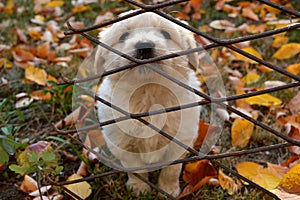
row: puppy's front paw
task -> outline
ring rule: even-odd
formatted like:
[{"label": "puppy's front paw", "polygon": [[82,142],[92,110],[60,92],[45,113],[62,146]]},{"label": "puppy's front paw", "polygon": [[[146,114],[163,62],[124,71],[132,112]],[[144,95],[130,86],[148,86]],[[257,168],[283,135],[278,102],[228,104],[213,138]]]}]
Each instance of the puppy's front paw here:
[{"label": "puppy's front paw", "polygon": [[135,195],[138,196],[142,193],[145,193],[150,192],[151,189],[149,185],[142,181],[138,179],[129,179],[126,184],[128,190],[132,190]]},{"label": "puppy's front paw", "polygon": [[166,192],[171,195],[175,197],[176,197],[180,194],[181,190],[179,186],[179,183],[165,183],[161,182],[160,184],[159,182],[159,187]]}]

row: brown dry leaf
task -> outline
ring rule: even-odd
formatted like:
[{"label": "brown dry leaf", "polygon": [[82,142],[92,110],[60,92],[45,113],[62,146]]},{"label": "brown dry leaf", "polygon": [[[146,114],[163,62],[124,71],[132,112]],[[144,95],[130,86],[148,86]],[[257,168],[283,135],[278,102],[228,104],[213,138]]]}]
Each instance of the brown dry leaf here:
[{"label": "brown dry leaf", "polygon": [[279,35],[280,36],[275,37],[275,38],[272,44],[272,47],[277,48],[281,47],[283,45],[288,43],[289,39],[288,37]]},{"label": "brown dry leaf", "polygon": [[292,98],[289,102],[286,107],[289,109],[290,109],[291,112],[295,113],[300,112],[300,92],[298,92],[298,94]]},{"label": "brown dry leaf", "polygon": [[12,53],[15,61],[20,62],[22,62],[33,61],[35,57],[31,52],[18,47],[14,48]]},{"label": "brown dry leaf", "polygon": [[256,183],[268,190],[270,190],[274,189],[278,186],[284,175],[287,171],[288,170],[287,168],[282,166],[269,163],[266,163],[269,165],[266,167],[253,162],[241,162],[236,165],[236,166],[238,173],[242,175]]},{"label": "brown dry leaf", "polygon": [[50,44],[49,42],[45,42],[44,44],[38,46],[37,49],[36,56],[40,58],[43,58],[44,59],[48,57],[50,48]]},{"label": "brown dry leaf", "polygon": [[74,125],[74,124],[83,120],[87,116],[88,112],[89,111],[85,108],[83,107],[79,107],[71,113],[62,120],[61,120],[55,124],[55,127],[58,128],[62,128],[62,127]]},{"label": "brown dry leaf", "polygon": [[263,95],[259,95],[250,97],[244,99],[248,104],[253,105],[259,105],[268,107],[275,106],[275,107],[281,105],[282,103],[283,102],[279,99],[269,94],[261,94]]},{"label": "brown dry leaf", "polygon": [[19,41],[24,42],[22,43],[27,43],[28,41],[26,36],[22,30],[16,27],[12,29],[14,30],[13,31],[16,35]]},{"label": "brown dry leaf", "polygon": [[[291,138],[295,140],[296,140],[300,141],[300,130],[292,126],[291,129],[291,130],[288,135]],[[300,155],[300,147],[298,146],[289,146],[288,148],[291,152],[295,154]]]},{"label": "brown dry leaf", "polygon": [[30,94],[29,95],[30,97],[36,100],[50,100],[51,98],[51,93],[49,92],[45,93],[45,90],[36,90],[38,91],[34,91]]},{"label": "brown dry leaf", "polygon": [[33,99],[29,97],[26,97],[18,99],[16,103],[15,102],[15,107],[18,108],[26,107],[26,106],[30,105],[33,101],[35,99]]},{"label": "brown dry leaf", "polygon": [[219,127],[215,126],[212,126],[208,124],[201,120],[199,122],[199,127],[198,136],[194,143],[194,147],[195,149],[199,149],[201,146],[206,137],[209,137],[209,135],[213,134],[215,130],[216,131],[219,130]]},{"label": "brown dry leaf", "polygon": [[178,198],[182,198],[187,196],[198,190],[199,188],[205,184],[208,184],[211,179],[213,178],[217,178],[217,172],[215,169],[208,160],[202,160],[186,164],[185,167],[183,174],[183,180],[188,183],[190,183],[184,189]]},{"label": "brown dry leaf", "polygon": [[222,170],[221,171],[221,167],[218,172],[218,179],[220,183],[220,187],[221,185],[222,189],[227,190],[229,195],[232,195],[238,191],[241,187],[241,186],[240,182],[237,182],[235,181],[230,177],[224,174]]},{"label": "brown dry leaf", "polygon": [[47,74],[45,70],[31,66],[28,66],[25,70],[25,78],[36,83],[40,85],[46,85],[47,78]]},{"label": "brown dry leaf", "polygon": [[293,64],[288,66],[286,69],[287,71],[293,74],[298,75],[300,72],[300,63],[296,63],[298,64]]},{"label": "brown dry leaf", "polygon": [[218,30],[225,30],[229,28],[234,28],[234,24],[227,20],[216,20],[212,21],[209,25],[211,27]]},{"label": "brown dry leaf", "polygon": [[21,184],[19,188],[22,192],[27,193],[29,193],[37,190],[38,188],[37,182],[34,179],[27,175],[26,176],[25,174],[24,179]]},{"label": "brown dry leaf", "polygon": [[250,7],[246,7],[242,9],[242,16],[246,18],[250,19],[254,21],[258,21],[259,19],[257,15]]},{"label": "brown dry leaf", "polygon": [[[256,64],[257,62],[246,57],[234,51],[232,52],[235,57],[235,61],[236,60],[247,62],[252,64]],[[262,57],[260,53],[253,48],[251,47],[247,47],[240,49],[260,59],[262,59]]]},{"label": "brown dry leaf", "polygon": [[253,73],[248,73],[247,75],[242,78],[242,81],[248,85],[256,82],[260,79],[260,76],[258,74],[251,72]]},{"label": "brown dry leaf", "polygon": [[[83,199],[87,199],[90,195],[92,193],[91,186],[88,182],[85,181],[77,183],[71,184],[70,184],[63,186],[66,188]],[[69,176],[67,180],[68,181],[76,180],[81,178],[83,177],[77,174],[72,174],[74,175]],[[71,194],[68,195],[72,196]],[[76,199],[75,197],[72,198]],[[66,193],[68,193],[67,190]]]},{"label": "brown dry leaf", "polygon": [[300,130],[300,113],[298,112],[297,111],[294,115],[288,116],[283,118],[283,117],[277,119],[276,123],[282,126],[286,126],[288,123],[291,127],[292,126]]},{"label": "brown dry leaf", "polygon": [[298,193],[299,196],[300,194],[300,164],[297,164],[288,171],[283,177],[279,185],[282,188],[289,193]]},{"label": "brown dry leaf", "polygon": [[283,200],[299,200],[300,198],[300,194],[295,194],[286,192],[284,189],[280,188],[280,189],[269,190],[273,193],[278,197]]},{"label": "brown dry leaf", "polygon": [[240,118],[236,118],[233,123],[231,129],[231,133],[232,145],[235,147],[239,147],[243,148],[247,146],[252,135],[254,127],[254,124],[245,119]]},{"label": "brown dry leaf", "polygon": [[300,52],[300,44],[298,43],[287,43],[289,44],[282,45],[280,49],[278,51],[277,50],[273,56],[275,58],[280,60],[287,59],[288,59],[294,56]]}]

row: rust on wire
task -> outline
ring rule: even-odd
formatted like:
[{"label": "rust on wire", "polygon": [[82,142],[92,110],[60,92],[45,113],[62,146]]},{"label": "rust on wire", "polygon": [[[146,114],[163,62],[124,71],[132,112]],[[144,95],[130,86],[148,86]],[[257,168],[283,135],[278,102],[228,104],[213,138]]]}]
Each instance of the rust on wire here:
[{"label": "rust on wire", "polygon": [[[147,5],[131,0],[124,0],[128,3],[141,9],[120,17],[115,18],[102,24],[78,29],[74,28],[68,21],[67,24],[69,30],[65,31],[65,35],[80,34],[94,43],[103,47],[126,59],[130,60],[132,63],[98,74],[82,79],[69,80],[66,76],[61,75],[64,84],[73,84],[85,94],[123,114],[124,116],[102,122],[98,124],[80,128],[76,130],[69,130],[65,131],[56,129],[59,133],[68,135],[83,131],[90,130],[100,125],[100,127],[130,119],[134,119],[139,121],[183,148],[187,149],[192,155],[192,157],[173,161],[172,164],[185,163],[198,160],[205,159],[211,160],[213,164],[221,168],[248,183],[252,186],[262,191],[275,199],[279,199],[277,196],[248,179],[242,176],[233,170],[216,161],[216,159],[238,156],[277,149],[295,145],[300,146],[300,141],[292,139],[259,121],[254,119],[225,103],[236,100],[268,93],[280,91],[290,88],[295,88],[300,86],[300,77],[266,61],[233,46],[236,43],[258,39],[289,31],[295,30],[300,28],[300,23],[295,23],[279,29],[267,31],[260,33],[232,39],[221,39],[213,37],[176,19],[171,16],[160,11],[159,9],[180,3],[188,2],[188,0],[177,0],[164,2],[153,5]],[[82,88],[75,84],[102,78],[102,77],[107,76],[145,64],[173,58],[201,51],[215,48],[221,46],[225,47],[290,78],[294,81],[285,85],[243,94],[228,96],[230,97],[218,98],[212,97],[200,91],[185,84],[166,73],[156,68],[147,65],[147,67],[157,73],[189,91],[205,99],[204,100],[188,104],[153,111],[134,114],[128,112],[112,104]],[[217,104],[247,120],[282,139],[287,143],[276,144],[268,146],[264,146],[235,152],[221,153],[214,155],[200,155],[198,151],[189,147],[147,121],[142,117],[157,115],[166,112],[172,112],[206,104]],[[203,46],[178,52],[147,59],[140,59],[130,56],[107,45],[87,33],[87,32],[110,25],[123,20],[136,16],[146,12],[152,12],[190,31],[211,41],[211,43]],[[121,172],[117,170],[107,172],[71,182],[56,182],[50,181],[50,184],[61,186],[82,181],[88,181]],[[267,0],[256,0],[262,3],[282,11],[292,16],[300,17],[300,12],[287,8],[283,6]],[[171,199],[176,199],[138,174],[134,174],[139,178],[150,186]],[[150,164],[132,169],[127,170],[131,171],[155,167],[162,167],[170,164],[169,162],[163,162]],[[70,136],[72,140],[93,153],[99,157],[99,153],[94,151],[74,138]]]}]

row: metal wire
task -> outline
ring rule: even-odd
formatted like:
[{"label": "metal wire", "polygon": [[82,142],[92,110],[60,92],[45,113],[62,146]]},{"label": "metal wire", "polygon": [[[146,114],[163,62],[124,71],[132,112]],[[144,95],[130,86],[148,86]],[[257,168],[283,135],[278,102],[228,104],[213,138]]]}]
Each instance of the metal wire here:
[{"label": "metal wire", "polygon": [[[239,95],[234,95],[223,98],[215,98],[185,84],[159,69],[149,66],[149,69],[173,82],[191,92],[205,99],[204,100],[192,103],[149,112],[138,113],[136,114],[126,112],[121,108],[97,96],[96,95],[95,99],[123,114],[124,116],[106,121],[100,123],[100,127],[130,119],[137,120],[144,124],[183,148],[187,149],[193,156],[192,157],[179,160],[175,160],[172,164],[185,163],[196,160],[207,159],[212,161],[212,163],[220,167],[241,179],[247,182],[254,187],[259,189],[273,198],[278,200],[277,196],[234,171],[219,163],[216,159],[242,155],[282,148],[293,145],[300,146],[300,141],[292,139],[284,134],[279,132],[265,124],[248,116],[229,105],[224,103],[236,100],[268,93],[280,91],[290,88],[295,88],[300,86],[300,77],[289,72],[277,66],[233,46],[233,44],[262,38],[285,32],[293,31],[300,28],[300,23],[291,24],[285,27],[247,36],[231,39],[221,39],[213,37],[194,28],[158,10],[179,3],[188,2],[188,0],[178,0],[165,2],[154,5],[147,5],[131,0],[124,0],[127,2],[141,9],[123,16],[111,20],[102,24],[94,26],[78,29],[72,27],[70,23],[67,23],[69,30],[65,32],[66,35],[79,34],[88,39],[96,44],[101,46],[132,62],[131,64],[126,65],[92,76],[78,80],[69,80],[62,74],[63,84],[73,84],[84,93],[93,97],[95,95],[75,84],[97,79],[145,64],[173,58],[222,46],[240,54],[275,71],[292,79],[294,82],[285,85],[262,90]],[[278,144],[240,151],[228,153],[223,153],[215,155],[199,155],[199,152],[177,140],[168,134],[147,121],[143,117],[155,115],[167,112],[172,112],[206,104],[216,104],[221,106],[286,141],[287,143]],[[136,16],[146,12],[152,12],[190,31],[213,42],[204,46],[147,59],[139,59],[126,54],[113,48],[87,33],[89,31],[104,27],[123,20]],[[293,16],[300,17],[300,12],[288,8],[270,1],[264,0],[256,0],[262,3],[282,11]],[[82,131],[90,130],[99,126],[99,124],[86,127],[76,130],[71,130],[67,131],[57,130],[60,134],[71,134]],[[158,191],[162,193],[171,199],[176,199],[155,185],[137,174],[136,176]],[[166,162],[156,163],[132,169],[127,170],[132,171],[154,167],[161,167],[171,164]],[[118,169],[113,171],[104,173],[98,176],[91,176],[88,180],[118,173]],[[70,182],[54,183],[60,185],[70,184]],[[92,151],[83,144],[82,147]],[[84,178],[81,181],[88,179]]]}]

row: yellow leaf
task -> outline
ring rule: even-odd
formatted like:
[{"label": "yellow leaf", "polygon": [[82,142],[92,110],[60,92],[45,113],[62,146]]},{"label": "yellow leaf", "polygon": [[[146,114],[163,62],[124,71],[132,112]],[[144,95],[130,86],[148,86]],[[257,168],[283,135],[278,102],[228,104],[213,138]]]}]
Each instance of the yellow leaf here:
[{"label": "yellow leaf", "polygon": [[3,11],[9,15],[12,15],[13,9],[15,5],[13,0],[8,0],[3,10],[5,10]]},{"label": "yellow leaf", "polygon": [[300,164],[297,164],[288,171],[284,176],[281,182],[280,181],[280,186],[284,188],[287,191],[293,193],[299,192],[300,190]]},{"label": "yellow leaf", "polygon": [[238,173],[242,175],[256,183],[268,190],[270,190],[274,189],[278,186],[284,175],[284,174],[287,170],[287,168],[282,166],[269,163],[267,167],[265,167],[256,163],[252,162],[241,162],[236,165],[236,166]]},{"label": "yellow leaf", "polygon": [[8,68],[12,68],[12,63],[6,58],[0,58],[0,68],[3,67]]},{"label": "yellow leaf", "polygon": [[33,81],[40,85],[46,85],[47,75],[46,71],[42,69],[33,67],[34,66],[28,66],[25,70],[25,78],[29,80]]},{"label": "yellow leaf", "polygon": [[78,13],[80,13],[88,10],[91,8],[87,5],[80,5],[78,6],[77,6],[73,8],[72,7],[72,12],[73,14]]},{"label": "yellow leaf", "polygon": [[226,175],[222,172],[221,167],[218,172],[218,179],[221,186],[224,190],[228,190],[228,194],[231,195],[232,195],[240,189],[241,185],[236,182],[230,177]]},{"label": "yellow leaf", "polygon": [[[65,189],[66,188],[74,193],[83,199],[85,199],[89,197],[92,192],[90,184],[85,181],[81,182],[72,184],[65,185]],[[67,181],[68,181],[76,180],[81,178],[83,177],[77,174],[74,174],[69,177],[68,177]],[[70,195],[72,196],[71,193]],[[75,197],[74,199],[76,199]]]},{"label": "yellow leaf", "polygon": [[231,129],[231,133],[232,143],[234,147],[240,147],[242,148],[247,146],[251,137],[254,128],[254,124],[245,119],[240,118],[236,118],[233,123]]},{"label": "yellow leaf", "polygon": [[281,47],[273,56],[275,58],[280,60],[284,59],[288,59],[294,56],[300,52],[300,44],[298,43],[289,43],[287,44],[286,44],[282,46]]},{"label": "yellow leaf", "polygon": [[293,74],[298,75],[300,72],[300,63],[296,63],[298,64],[293,64],[288,66],[286,69],[287,71]]},{"label": "yellow leaf", "polygon": [[53,0],[55,1],[51,1],[46,4],[46,7],[61,7],[64,3],[64,1],[60,0]]},{"label": "yellow leaf", "polygon": [[242,78],[242,81],[248,85],[254,83],[258,81],[260,77],[258,74],[254,73],[248,73],[247,75]]},{"label": "yellow leaf", "polygon": [[289,41],[289,38],[285,36],[277,36],[274,40],[272,44],[272,47],[277,48],[278,48],[285,44]]},{"label": "yellow leaf", "polygon": [[271,106],[277,106],[281,105],[282,101],[279,99],[269,94],[261,94],[263,95],[254,96],[246,98],[245,99],[246,102],[251,105],[258,105],[270,107]]},{"label": "yellow leaf", "polygon": [[[257,63],[257,62],[246,57],[238,53],[233,51],[233,55],[234,55],[236,60],[247,62],[254,64]],[[253,48],[251,47],[247,47],[240,49],[242,50],[257,57],[258,58],[262,59],[262,57],[260,53]]]}]

